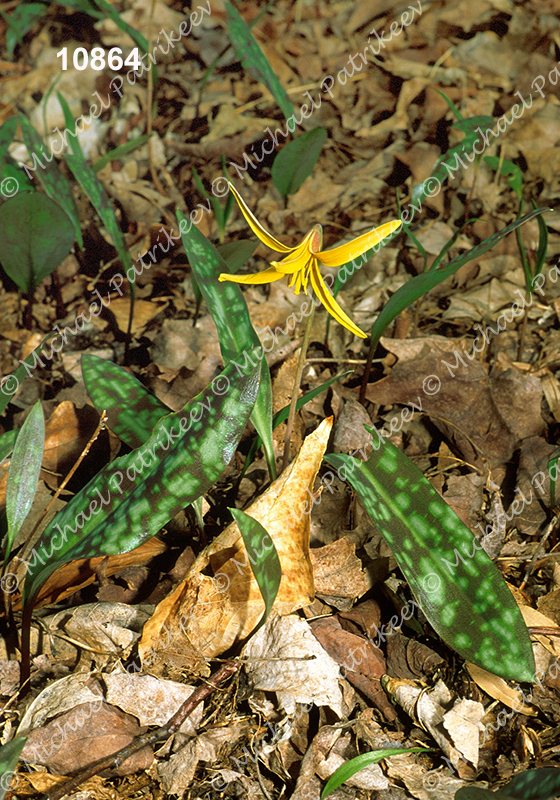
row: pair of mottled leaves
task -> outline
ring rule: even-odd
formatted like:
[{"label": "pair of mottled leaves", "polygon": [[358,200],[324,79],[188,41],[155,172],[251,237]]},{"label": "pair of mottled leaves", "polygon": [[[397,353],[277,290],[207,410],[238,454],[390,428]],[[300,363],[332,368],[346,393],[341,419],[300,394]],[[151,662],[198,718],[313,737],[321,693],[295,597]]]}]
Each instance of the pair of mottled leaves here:
[{"label": "pair of mottled leaves", "polygon": [[253,408],[259,387],[259,366],[243,375],[235,375],[233,367],[226,368],[207,389],[192,400],[180,412],[172,413],[122,368],[91,355],[83,355],[82,366],[86,386],[98,410],[109,408],[109,424],[121,439],[136,449],[106,465],[49,523],[27,559],[27,573],[24,588],[24,602],[30,603],[47,578],[62,564],[72,560],[128,552],[156,534],[176,513],[199,497],[211,487],[230,461]]}]

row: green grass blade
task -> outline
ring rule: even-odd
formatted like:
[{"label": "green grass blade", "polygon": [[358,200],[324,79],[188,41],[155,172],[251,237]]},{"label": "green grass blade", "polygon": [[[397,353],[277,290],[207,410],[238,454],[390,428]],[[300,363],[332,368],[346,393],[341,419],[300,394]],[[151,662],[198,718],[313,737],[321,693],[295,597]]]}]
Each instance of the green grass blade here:
[{"label": "green grass blade", "polygon": [[422,202],[429,196],[428,191],[431,184],[431,179],[435,179],[441,185],[457,168],[458,163],[466,168],[470,163],[468,159],[465,164],[461,159],[466,158],[465,153],[471,153],[479,138],[477,127],[492,127],[494,121],[492,117],[485,115],[480,115],[467,119],[463,119],[455,123],[454,127],[462,131],[465,135],[459,144],[448,151],[438,159],[429,178],[413,187],[410,202],[411,206],[418,210],[417,204],[421,207]]},{"label": "green grass blade", "polygon": [[59,92],[57,92],[57,97],[63,111],[65,125],[69,133],[74,138],[71,144],[72,152],[77,155],[83,160],[85,160],[79,139],[76,133],[76,121],[64,96]]},{"label": "green grass blade", "polygon": [[30,510],[36,493],[42,461],[45,441],[45,429],[43,411],[39,400],[33,407],[25,420],[17,437],[9,467],[6,490],[6,512],[8,524],[8,529],[4,554],[6,559],[10,554],[14,540]]},{"label": "green grass blade", "polygon": [[359,755],[345,763],[335,771],[328,781],[321,794],[321,800],[323,800],[340,786],[360,771],[388,757],[407,753],[424,752],[430,752],[430,748],[387,748],[369,752]]},{"label": "green grass blade", "polygon": [[151,135],[145,134],[130,140],[108,152],[96,161],[93,165],[93,171],[96,173],[102,170],[106,165],[112,161],[120,159],[137,149],[141,147],[149,141]]},{"label": "green grass blade", "polygon": [[258,390],[259,366],[243,377],[235,376],[233,367],[226,368],[205,391],[189,402],[182,411],[162,417],[151,438],[141,447],[106,466],[48,524],[26,562],[27,570],[23,593],[24,602],[28,609],[43,583],[59,566],[72,560],[129,552],[153,536],[179,511],[205,493],[217,480],[231,460],[254,405]]},{"label": "green grass blade", "polygon": [[286,92],[254,37],[250,27],[232,4],[226,0],[225,4],[229,28],[229,35],[237,55],[244,68],[252,70],[258,79],[268,88],[287,120],[294,114],[294,108]]},{"label": "green grass blade", "polygon": [[282,576],[281,566],[276,549],[268,533],[262,524],[241,510],[231,508],[230,510],[235,521],[238,525],[246,548],[251,567],[265,603],[265,610],[258,624],[252,633],[256,633],[265,623],[271,611],[279,589]]},{"label": "green grass blade", "polygon": [[5,795],[9,787],[10,781],[8,776],[13,773],[17,764],[21,752],[26,742],[26,737],[16,737],[0,748],[0,800],[4,800]]},{"label": "green grass blade", "polygon": [[518,219],[471,250],[452,260],[442,268],[418,275],[413,278],[398,289],[385,305],[373,326],[371,331],[372,351],[374,351],[387,326],[393,322],[399,314],[434,288],[455,274],[460,267],[488,251],[503,238],[529,220],[549,209],[541,208],[529,213]]},{"label": "green grass blade", "polygon": [[80,249],[83,249],[83,240],[81,231],[79,214],[70,185],[57,166],[51,152],[49,161],[42,151],[46,148],[43,140],[24,115],[20,114],[18,118],[21,126],[22,137],[32,161],[32,168],[35,164],[34,154],[39,166],[35,166],[34,174],[44,189],[46,194],[64,210],[72,223]]},{"label": "green grass blade", "polygon": [[200,231],[192,224],[188,232],[183,232],[183,226],[188,222],[181,211],[177,211],[177,218],[179,222],[183,242],[193,273],[217,328],[222,355],[225,364],[233,362],[241,374],[248,364],[261,363],[261,377],[259,393],[251,419],[262,440],[269,469],[272,479],[276,477],[275,457],[272,436],[272,395],[270,373],[259,339],[251,323],[247,306],[240,287],[234,283],[217,281],[220,273],[229,272],[227,263],[223,260],[216,249]]},{"label": "green grass blade", "polygon": [[522,200],[522,194],[523,174],[518,166],[509,160],[503,160],[495,156],[485,156],[484,161],[495,171],[507,177],[509,183],[511,187],[515,192],[519,200]]},{"label": "green grass blade", "polygon": [[76,179],[99,215],[113,242],[123,266],[127,272],[132,265],[132,260],[125,244],[123,235],[118,225],[113,207],[103,186],[97,178],[93,169],[80,154],[65,155],[66,160]]},{"label": "green grass blade", "polygon": [[94,355],[85,353],[81,358],[81,365],[85,385],[94,406],[100,413],[106,409],[109,427],[118,435],[120,439],[133,448],[138,448],[150,438],[156,425],[161,418],[171,413],[171,410],[154,395],[138,380],[126,370],[112,362]]},{"label": "green grass blade", "polygon": [[[99,215],[112,240],[128,279],[131,292],[131,299],[127,333],[130,338],[131,333],[134,305],[134,301],[136,294],[135,272],[133,268],[131,257],[125,244],[123,235],[118,225],[114,209],[102,184],[97,178],[93,169],[85,160],[80,150],[79,154],[64,156],[76,179],[90,200],[92,205]],[[129,273],[132,272],[132,279]]]},{"label": "green grass blade", "polygon": [[399,450],[373,429],[369,429],[375,437],[373,450],[367,462],[361,462],[351,456],[328,455],[326,461],[339,470],[339,477],[347,479],[358,494],[366,509],[392,551],[419,604],[431,625],[443,640],[467,660],[495,674],[517,681],[531,681],[535,671],[533,654],[528,632],[517,604],[498,570],[466,526],[435,490],[415,465]]},{"label": "green grass blade", "polygon": [[327,137],[326,128],[318,127],[303,134],[285,145],[275,158],[271,170],[272,179],[276,187],[283,196],[296,193],[304,182],[310,175],[320,156],[322,148]]}]

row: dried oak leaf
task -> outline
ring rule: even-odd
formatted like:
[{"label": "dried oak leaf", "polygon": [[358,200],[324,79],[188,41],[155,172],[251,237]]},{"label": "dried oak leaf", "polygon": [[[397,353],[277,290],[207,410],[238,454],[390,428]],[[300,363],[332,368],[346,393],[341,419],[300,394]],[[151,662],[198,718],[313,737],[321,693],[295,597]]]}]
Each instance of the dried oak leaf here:
[{"label": "dried oak leaf", "polygon": [[496,468],[508,461],[522,439],[540,434],[544,426],[540,411],[542,391],[540,381],[532,376],[522,375],[511,368],[499,374],[488,375],[484,365],[469,358],[473,348],[463,349],[460,341],[434,336],[421,339],[401,341],[382,338],[383,346],[398,357],[399,361],[388,376],[368,387],[366,394],[368,400],[382,404],[416,404],[449,439],[468,463],[479,465],[486,459],[491,468]]},{"label": "dried oak leaf", "polygon": [[[264,602],[250,566],[246,549],[237,524],[233,523],[199,555],[184,579],[167,598],[157,606],[151,619],[146,623],[138,652],[145,666],[157,669],[157,662],[166,661],[168,665],[184,668],[187,664],[202,670],[202,659],[219,655],[250,634],[263,614]],[[331,418],[323,421],[316,431],[306,438],[296,459],[246,511],[249,515],[260,522],[268,532],[277,550],[282,570],[282,578],[274,608],[279,615],[286,615],[312,602],[314,595],[313,572],[309,554],[310,510],[313,484],[329,438],[332,422]],[[209,567],[213,575],[203,574]]]}]

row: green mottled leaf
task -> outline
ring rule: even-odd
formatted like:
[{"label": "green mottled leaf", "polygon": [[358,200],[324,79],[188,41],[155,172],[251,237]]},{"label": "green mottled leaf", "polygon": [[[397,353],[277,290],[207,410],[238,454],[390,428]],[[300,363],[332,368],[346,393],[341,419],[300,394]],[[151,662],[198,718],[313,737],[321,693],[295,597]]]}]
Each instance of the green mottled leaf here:
[{"label": "green mottled leaf", "polygon": [[501,795],[503,792],[510,796],[519,800],[550,800],[554,797],[557,797],[560,792],[560,769],[556,767],[545,767],[536,769],[528,770],[513,777],[504,787],[499,790],[498,796],[502,800]]},{"label": "green mottled leaf", "polygon": [[71,250],[74,239],[74,230],[65,212],[51,199],[39,192],[24,192],[9,199],[0,206],[0,239],[2,243],[0,260],[5,271],[14,282],[29,295],[63,260]]},{"label": "green mottled leaf", "polygon": [[0,747],[0,800],[4,800],[5,795],[9,788],[11,780],[11,774],[14,773],[19,758],[26,741],[26,737],[16,737],[6,744]]},{"label": "green mottled leaf", "polygon": [[151,438],[137,450],[116,459],[87,484],[47,526],[27,561],[27,572],[23,594],[25,603],[29,604],[50,574],[62,564],[72,560],[128,552],[156,534],[173,516],[208,490],[230,462],[254,405],[258,390],[260,367],[243,376],[236,376],[231,366],[214,379],[211,386],[187,404],[182,411],[163,417],[158,423]]},{"label": "green mottled leaf", "polygon": [[272,166],[271,173],[275,186],[284,197],[297,192],[303,183],[310,175],[319,158],[322,148],[327,137],[327,132],[325,128],[319,127],[307,132],[286,144],[275,158]]},{"label": "green mottled leaf", "polygon": [[445,642],[467,660],[495,674],[517,681],[532,681],[535,671],[533,654],[528,632],[517,604],[498,570],[469,530],[418,469],[403,453],[380,435],[376,429],[370,429],[375,438],[370,458],[364,463],[345,455],[328,455],[326,461],[339,470],[339,477],[350,482],[393,553],[419,604],[431,625]]},{"label": "green mottled leaf", "polygon": [[30,510],[36,493],[43,455],[45,438],[45,429],[43,411],[39,400],[33,407],[26,418],[17,437],[9,467],[6,491],[6,512],[8,524],[7,542],[5,549],[6,557],[10,553],[15,538]]},{"label": "green mottled leaf", "polygon": [[80,249],[84,247],[80,224],[80,217],[70,185],[59,169],[54,160],[53,153],[47,148],[38,132],[33,127],[24,115],[20,114],[18,118],[21,126],[22,137],[32,162],[30,169],[34,169],[34,175],[41,184],[47,195],[63,209],[72,223]]},{"label": "green mottled leaf", "polygon": [[335,771],[328,781],[321,794],[321,800],[326,797],[344,783],[360,771],[373,764],[377,763],[385,758],[406,753],[425,752],[429,752],[429,748],[388,748],[364,753],[348,761]]},{"label": "green mottled leaf", "polygon": [[265,603],[265,610],[253,634],[265,624],[272,608],[278,592],[282,576],[281,566],[276,549],[268,533],[262,524],[241,510],[230,508],[232,515],[240,530],[247,552],[251,567]]},{"label": "green mottled leaf", "polygon": [[456,792],[454,796],[454,800],[517,800],[513,797],[499,792],[494,792],[480,787],[466,786]]},{"label": "green mottled leaf", "polygon": [[531,212],[516,220],[466,253],[454,259],[441,268],[417,275],[398,289],[384,306],[372,328],[371,335],[371,350],[374,351],[387,326],[393,322],[399,314],[434,288],[455,274],[461,266],[479,257],[493,247],[507,235],[532,218],[548,210],[544,207]]},{"label": "green mottled leaf", "polygon": [[217,281],[219,274],[229,272],[227,263],[223,260],[211,242],[192,224],[188,233],[183,233],[181,226],[187,222],[182,212],[176,211],[182,235],[182,239],[193,273],[217,328],[221,351],[225,363],[233,363],[240,374],[257,363],[261,363],[261,376],[259,393],[251,419],[263,442],[269,470],[273,479],[276,475],[274,449],[272,439],[272,395],[270,373],[259,339],[251,323],[246,303],[240,288],[235,283]]},{"label": "green mottled leaf", "polygon": [[120,439],[133,448],[138,448],[150,438],[157,423],[161,418],[171,413],[170,409],[137,380],[130,372],[111,362],[91,354],[84,353],[81,358],[82,371],[86,388],[95,408],[100,412],[106,410],[109,427],[118,435]]},{"label": "green mottled leaf", "polygon": [[226,9],[230,38],[238,57],[245,69],[251,69],[259,80],[268,88],[287,120],[294,114],[294,108],[286,92],[253,35],[250,27],[232,4],[226,0]]}]

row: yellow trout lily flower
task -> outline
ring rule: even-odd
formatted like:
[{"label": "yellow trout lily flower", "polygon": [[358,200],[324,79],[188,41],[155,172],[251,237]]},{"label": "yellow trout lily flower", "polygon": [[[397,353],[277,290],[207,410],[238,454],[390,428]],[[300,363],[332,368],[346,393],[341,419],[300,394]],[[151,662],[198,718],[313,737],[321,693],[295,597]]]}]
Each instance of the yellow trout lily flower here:
[{"label": "yellow trout lily flower", "polygon": [[219,280],[247,284],[262,284],[275,281],[285,277],[289,278],[288,286],[293,287],[297,296],[302,288],[306,292],[309,279],[317,297],[333,317],[355,335],[366,339],[366,334],[352,322],[333,297],[320,272],[319,262],[328,267],[339,267],[369,250],[394,232],[402,223],[398,220],[388,222],[356,238],[350,242],[330,250],[322,251],[322,225],[316,224],[296,247],[288,247],[267,232],[252,213],[233,185],[229,182],[229,187],[234,195],[247,222],[260,241],[273,250],[287,255],[280,261],[271,261],[271,267],[257,274],[240,276],[220,273]]}]

